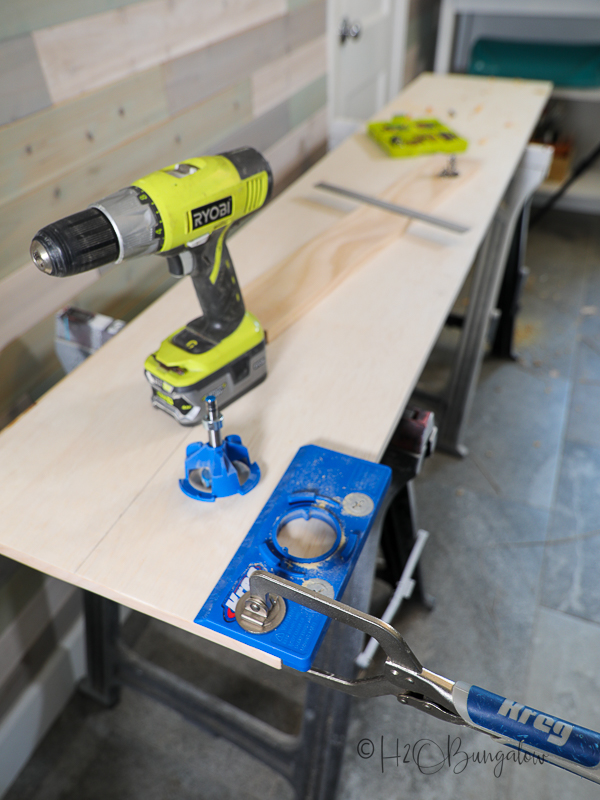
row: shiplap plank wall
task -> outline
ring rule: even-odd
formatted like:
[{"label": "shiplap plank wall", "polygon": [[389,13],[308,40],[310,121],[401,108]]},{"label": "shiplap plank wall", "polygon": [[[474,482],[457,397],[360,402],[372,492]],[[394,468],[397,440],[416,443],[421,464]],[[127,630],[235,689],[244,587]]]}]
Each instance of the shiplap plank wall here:
[{"label": "shiplap plank wall", "polygon": [[126,140],[144,133],[150,127],[168,118],[167,101],[163,92],[160,70],[154,69],[128,79],[82,98],[78,101],[53,107],[43,114],[30,115],[12,124],[0,128],[0,183],[3,192],[0,201],[3,205],[74,168],[116,147]]},{"label": "shiplap plank wall", "polygon": [[0,28],[0,40],[11,38],[27,33],[112,9],[123,7],[139,0],[50,0],[43,2],[39,0],[2,0],[2,24]]},{"label": "shiplap plank wall", "polygon": [[248,75],[313,40],[325,31],[325,6],[323,2],[314,2],[293,13],[284,16],[234,37],[173,60],[164,65],[165,86],[170,112],[174,113],[197,102],[222,89],[239,79],[241,75]]},{"label": "shiplap plank wall", "polygon": [[52,100],[59,102],[124,78],[134,72],[139,72],[230,37],[284,15],[287,11],[286,0],[212,0],[206,3],[195,0],[147,0],[142,2],[34,32],[33,37]]},{"label": "shiplap plank wall", "polygon": [[51,105],[50,96],[46,85],[31,36],[28,35],[0,42],[0,126]]},{"label": "shiplap plank wall", "polygon": [[252,87],[253,107],[257,116],[265,113],[276,106],[308,84],[316,80],[326,72],[326,43],[324,35],[257,70],[252,77]]}]

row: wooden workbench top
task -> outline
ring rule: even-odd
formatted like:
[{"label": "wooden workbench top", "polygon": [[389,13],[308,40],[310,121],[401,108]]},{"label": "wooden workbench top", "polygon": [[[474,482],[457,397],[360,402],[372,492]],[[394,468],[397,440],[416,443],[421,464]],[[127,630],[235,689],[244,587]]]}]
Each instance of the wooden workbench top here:
[{"label": "wooden workbench top", "polygon": [[[197,299],[187,279],[177,285],[51,391],[0,436],[0,552],[23,563],[278,666],[278,660],[193,624],[195,617],[300,445],[314,443],[371,460],[379,460],[465,277],[550,92],[551,84],[465,77],[422,75],[377,117],[388,118],[392,112],[439,118],[471,142],[466,158],[477,165],[476,172],[437,207],[434,212],[470,226],[469,234],[456,235],[414,221],[399,239],[371,259],[268,346],[268,379],[225,410],[225,434],[238,433],[261,468],[262,480],[252,493],[203,504],[187,498],[179,489],[178,479],[184,476],[185,445],[205,438],[204,428],[184,429],[149,404],[150,390],[143,376],[143,360],[168,334],[198,314]],[[243,287],[352,213],[357,205],[313,189],[319,179],[377,195],[415,168],[416,159],[391,160],[363,134],[358,134],[327,156],[237,234],[229,247]]]}]

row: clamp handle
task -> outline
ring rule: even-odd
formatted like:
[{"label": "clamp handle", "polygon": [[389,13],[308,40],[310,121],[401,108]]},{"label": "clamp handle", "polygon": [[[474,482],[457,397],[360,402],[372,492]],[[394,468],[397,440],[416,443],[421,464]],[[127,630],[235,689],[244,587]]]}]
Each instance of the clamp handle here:
[{"label": "clamp handle", "polygon": [[544,762],[551,763],[596,783],[600,783],[600,734],[585,728],[474,686],[459,682],[454,685],[452,696],[457,711],[467,725],[494,737],[502,743],[542,758]]},{"label": "clamp handle", "polygon": [[356,696],[369,697],[393,694],[403,703],[448,722],[465,725],[493,737],[500,743],[541,759],[594,782],[600,783],[600,733],[574,724],[474,686],[449,680],[424,669],[400,633],[384,622],[333,599],[264,571],[255,571],[250,578],[250,593],[266,601],[267,594],[294,601],[313,610],[358,629],[376,639],[387,654],[383,675],[352,681],[311,668],[306,674],[309,679]]}]

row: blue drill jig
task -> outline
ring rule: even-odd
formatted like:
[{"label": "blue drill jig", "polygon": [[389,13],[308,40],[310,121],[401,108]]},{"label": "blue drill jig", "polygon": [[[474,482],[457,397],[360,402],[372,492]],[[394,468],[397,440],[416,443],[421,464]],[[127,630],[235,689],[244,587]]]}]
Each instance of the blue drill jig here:
[{"label": "blue drill jig", "polygon": [[223,425],[223,417],[218,411],[216,399],[213,395],[206,397],[207,414],[202,422],[207,431],[209,440],[207,444],[199,442],[187,445],[185,465],[186,478],[179,481],[181,490],[188,496],[194,499],[212,502],[218,497],[226,497],[237,493],[246,494],[254,488],[260,479],[260,470],[257,462],[251,463],[247,448],[243,445],[240,437],[236,435],[228,435],[222,442],[220,431]]}]

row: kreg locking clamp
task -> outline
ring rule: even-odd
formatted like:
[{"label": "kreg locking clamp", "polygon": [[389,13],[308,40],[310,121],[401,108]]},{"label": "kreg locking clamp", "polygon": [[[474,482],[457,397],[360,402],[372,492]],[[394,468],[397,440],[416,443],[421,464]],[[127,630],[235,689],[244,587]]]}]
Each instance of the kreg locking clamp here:
[{"label": "kreg locking clamp", "polygon": [[600,734],[474,686],[449,680],[424,668],[401,635],[387,623],[315,591],[264,571],[256,571],[250,577],[250,589],[246,597],[246,603],[256,602],[265,615],[266,625],[270,615],[285,613],[283,601],[292,601],[357,629],[377,639],[387,656],[381,675],[351,681],[311,667],[304,674],[313,681],[358,697],[375,697],[388,694],[395,695],[399,701],[447,722],[472,728],[487,734],[500,743],[533,755],[596,783],[600,783]]}]

